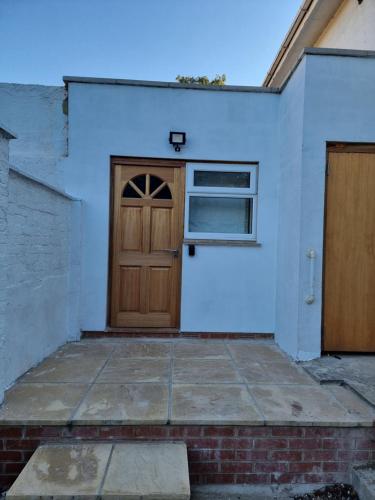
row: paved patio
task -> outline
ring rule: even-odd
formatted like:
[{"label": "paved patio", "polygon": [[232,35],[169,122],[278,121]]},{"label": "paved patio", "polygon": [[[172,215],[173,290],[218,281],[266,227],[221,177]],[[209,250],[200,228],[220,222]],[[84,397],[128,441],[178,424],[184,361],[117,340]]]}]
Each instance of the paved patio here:
[{"label": "paved patio", "polygon": [[375,418],[375,410],[347,388],[336,385],[322,386],[306,373],[301,366],[291,361],[272,342],[237,340],[219,341],[175,339],[171,340],[119,339],[113,340],[99,339],[67,344],[26,374],[7,392],[5,401],[0,410],[0,425],[51,425],[166,424],[268,425],[361,426],[372,426]]},{"label": "paved patio", "polygon": [[311,361],[303,363],[303,366],[308,373],[319,382],[323,384],[335,383],[345,385],[355,392],[363,399],[375,408],[375,355],[355,355],[341,354],[339,355],[327,355]]}]

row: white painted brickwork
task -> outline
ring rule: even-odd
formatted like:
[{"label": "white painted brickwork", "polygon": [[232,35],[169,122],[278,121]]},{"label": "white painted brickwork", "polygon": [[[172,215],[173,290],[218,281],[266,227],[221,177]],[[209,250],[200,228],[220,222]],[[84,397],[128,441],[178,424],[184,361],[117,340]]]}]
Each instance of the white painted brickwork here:
[{"label": "white painted brickwork", "polygon": [[17,131],[17,139],[12,142],[8,150],[7,134],[0,129],[0,343],[0,403],[6,389],[23,373],[68,340],[76,339],[79,335],[79,312],[80,246],[80,202],[71,199],[59,190],[63,184],[61,160],[66,152],[66,117],[61,109],[65,89],[57,87],[29,86],[0,84],[1,120]]}]

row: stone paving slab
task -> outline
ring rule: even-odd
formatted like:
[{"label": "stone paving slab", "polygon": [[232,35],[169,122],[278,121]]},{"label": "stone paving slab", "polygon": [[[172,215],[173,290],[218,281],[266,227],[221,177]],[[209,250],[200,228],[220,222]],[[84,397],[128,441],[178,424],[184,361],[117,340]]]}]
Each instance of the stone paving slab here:
[{"label": "stone paving slab", "polygon": [[18,500],[39,498],[44,499],[77,497],[82,498],[96,498],[100,493],[102,482],[110,456],[112,448],[112,444],[84,444],[80,445],[48,445],[39,447],[33,455],[30,460],[6,495],[6,499]]},{"label": "stone paving slab", "polygon": [[141,443],[133,444],[129,443],[124,445],[115,445],[101,493],[102,499],[111,498],[142,499],[188,500],[190,496],[190,489],[188,469],[187,451],[185,443]]},{"label": "stone paving slab", "polygon": [[104,444],[93,443],[76,445],[47,445],[39,447],[7,494],[7,498],[14,500],[75,498],[91,500],[95,499],[158,500],[189,500],[190,492],[186,444],[182,443],[138,443]]},{"label": "stone paving slab", "polygon": [[173,385],[171,424],[202,424],[215,423],[221,425],[229,424],[258,425],[264,425],[264,419],[255,407],[255,405],[248,392],[245,385],[214,384],[210,385],[196,385]]},{"label": "stone paving slab", "polygon": [[21,380],[24,383],[30,383],[34,382],[41,383],[89,383],[93,381],[104,365],[106,358],[88,357],[83,353],[79,358],[58,358],[50,357],[45,360],[36,367],[25,374]]},{"label": "stone paving slab", "polygon": [[166,424],[168,420],[168,386],[156,384],[94,384],[78,409],[72,420],[76,423],[88,425],[103,424],[139,424],[143,423],[152,424]]},{"label": "stone paving slab", "polygon": [[170,363],[168,359],[132,359],[114,358],[108,362],[98,377],[95,383],[123,383],[144,382],[167,383],[169,379]]},{"label": "stone paving slab", "polygon": [[0,410],[0,425],[15,424],[52,425],[58,423],[63,425],[69,422],[73,412],[84,396],[87,390],[87,386],[80,384],[20,384],[16,385],[6,393],[5,401]]},{"label": "stone paving slab", "polygon": [[[7,392],[5,402],[0,409],[0,425],[44,423],[54,425],[64,425],[70,422],[83,425],[138,424],[179,424],[200,423],[204,424],[305,425],[348,425],[371,426],[375,418],[375,409],[354,393],[332,385],[321,385],[298,364],[293,362],[270,341],[224,340],[185,339],[111,339],[86,340],[65,345],[21,378],[17,384]],[[361,370],[367,372],[366,384],[370,385],[373,370],[370,357],[363,357]],[[365,383],[357,378],[352,384]]]},{"label": "stone paving slab", "polygon": [[261,385],[257,386],[250,386],[250,391],[264,416],[268,425],[287,425],[291,424],[298,425],[327,426],[372,426],[374,419],[373,413],[369,416],[360,416],[354,415],[341,405],[334,395],[325,388],[318,385],[315,386],[311,385],[306,386],[300,385]]},{"label": "stone paving slab", "polygon": [[352,473],[352,479],[353,485],[358,494],[360,500],[375,500],[375,463],[367,466],[359,467],[354,467]]},{"label": "stone paving slab", "polygon": [[340,355],[339,357],[333,356],[326,356],[307,362],[301,364],[306,371],[316,380],[321,383],[325,383],[334,382],[347,384],[362,397],[375,407],[375,355]]},{"label": "stone paving slab", "polygon": [[207,383],[238,383],[242,381],[238,374],[231,361],[227,359],[191,359],[183,358],[183,359],[174,359],[173,369],[172,382],[176,384],[186,383],[186,384],[206,382]]}]

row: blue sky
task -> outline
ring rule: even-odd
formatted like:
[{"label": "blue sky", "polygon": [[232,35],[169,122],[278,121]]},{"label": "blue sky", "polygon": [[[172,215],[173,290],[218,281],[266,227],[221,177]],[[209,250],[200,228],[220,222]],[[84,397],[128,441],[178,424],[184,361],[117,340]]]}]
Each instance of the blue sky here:
[{"label": "blue sky", "polygon": [[301,0],[0,0],[0,82],[35,83],[52,85],[61,84],[62,75],[93,76],[153,80],[174,81],[177,74],[214,76],[218,73],[227,73],[227,84],[260,85],[299,7]]}]

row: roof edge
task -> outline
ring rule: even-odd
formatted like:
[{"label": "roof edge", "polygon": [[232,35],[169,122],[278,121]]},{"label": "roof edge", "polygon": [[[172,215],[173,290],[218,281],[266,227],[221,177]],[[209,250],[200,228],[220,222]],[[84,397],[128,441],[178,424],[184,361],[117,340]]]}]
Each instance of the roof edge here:
[{"label": "roof edge", "polygon": [[0,121],[0,134],[4,136],[7,140],[17,139],[17,135],[10,129],[7,127],[5,127]]},{"label": "roof edge", "polygon": [[[262,85],[268,87],[280,68],[284,63],[288,64],[284,57],[288,58],[288,54],[297,43],[297,51],[299,41],[301,45],[301,36],[309,37],[308,33],[309,29],[310,17],[313,21],[316,16],[316,12],[319,11],[319,23],[326,26],[332,17],[332,12],[335,13],[343,0],[334,0],[327,10],[326,0],[304,0],[295,17],[267,73]],[[302,45],[299,50],[311,46],[312,40],[308,40],[305,46]],[[323,8],[323,15],[321,12]]]},{"label": "roof edge", "polygon": [[182,84],[175,82],[154,81],[125,79],[105,78],[71,76],[63,76],[63,80],[66,86],[70,83],[98,84],[117,85],[122,85],[142,87],[151,87],[177,89],[181,89],[205,91],[244,92],[267,93],[278,93],[278,89],[273,87],[253,86],[229,85],[220,86],[210,85],[188,84]]}]

